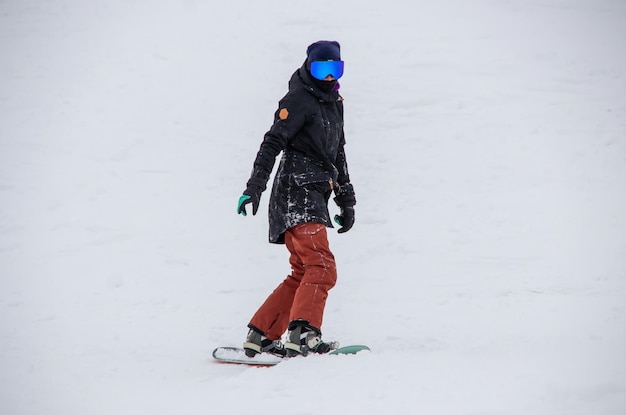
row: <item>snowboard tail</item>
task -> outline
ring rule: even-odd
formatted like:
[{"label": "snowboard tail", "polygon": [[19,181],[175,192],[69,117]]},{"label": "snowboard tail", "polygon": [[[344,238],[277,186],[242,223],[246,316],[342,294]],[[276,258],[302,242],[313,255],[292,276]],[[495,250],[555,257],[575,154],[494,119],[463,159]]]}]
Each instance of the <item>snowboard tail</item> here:
[{"label": "snowboard tail", "polygon": [[[262,353],[258,354],[253,357],[247,357],[243,348],[235,347],[217,347],[213,352],[213,357],[218,363],[235,364],[239,364],[255,366],[273,366],[281,362],[289,359],[266,353]],[[362,351],[370,351],[369,347],[362,345],[349,345],[334,350],[327,355],[336,355],[355,354]]]},{"label": "snowboard tail", "polygon": [[260,366],[272,366],[280,363],[283,359],[281,357],[266,353],[262,353],[258,354],[253,357],[247,357],[243,348],[235,347],[218,347],[213,352],[213,358],[222,363],[242,364]]}]

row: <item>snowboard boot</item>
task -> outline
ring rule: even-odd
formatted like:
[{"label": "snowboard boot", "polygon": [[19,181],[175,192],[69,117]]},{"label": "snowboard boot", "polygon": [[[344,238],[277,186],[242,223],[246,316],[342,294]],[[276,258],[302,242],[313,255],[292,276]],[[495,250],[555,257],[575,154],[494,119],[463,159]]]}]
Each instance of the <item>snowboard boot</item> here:
[{"label": "snowboard boot", "polygon": [[280,340],[273,341],[269,339],[259,330],[253,326],[249,326],[250,329],[247,336],[246,340],[243,345],[246,356],[253,357],[260,353],[268,353],[280,357],[285,357],[286,353],[284,346]]},{"label": "snowboard boot", "polygon": [[313,326],[310,326],[308,321],[302,320],[295,320],[289,323],[287,341],[284,346],[288,357],[294,357],[300,355],[306,356],[310,353],[318,353],[320,354],[327,353],[338,348],[340,343],[334,342],[327,343],[322,341],[321,336],[321,331]]}]

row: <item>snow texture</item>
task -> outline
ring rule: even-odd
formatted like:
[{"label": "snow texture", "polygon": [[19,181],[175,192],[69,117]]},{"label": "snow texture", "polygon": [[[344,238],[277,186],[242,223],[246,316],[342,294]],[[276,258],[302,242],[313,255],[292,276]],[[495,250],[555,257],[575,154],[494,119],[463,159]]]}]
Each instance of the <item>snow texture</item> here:
[{"label": "snow texture", "polygon": [[[0,411],[6,415],[134,414],[322,414],[613,415],[626,413],[626,3],[621,0],[418,0],[297,2],[166,0],[6,0],[0,2]],[[358,200],[355,227],[343,236],[330,231],[330,243],[338,261],[339,283],[330,293],[323,330],[325,339],[371,346],[371,354],[296,359],[268,368],[213,364],[210,352],[217,346],[242,345],[250,315],[289,271],[285,248],[267,244],[267,193],[257,216],[240,217],[234,213],[260,143],[293,71],[302,64],[308,44],[320,39],[340,40],[347,69],[341,81],[346,111],[347,156]]]}]

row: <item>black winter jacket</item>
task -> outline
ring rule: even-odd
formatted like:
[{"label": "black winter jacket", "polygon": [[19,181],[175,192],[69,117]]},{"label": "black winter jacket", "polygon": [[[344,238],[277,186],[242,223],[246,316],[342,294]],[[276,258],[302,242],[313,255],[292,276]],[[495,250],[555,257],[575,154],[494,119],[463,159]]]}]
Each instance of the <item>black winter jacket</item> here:
[{"label": "black winter jacket", "polygon": [[316,222],[332,227],[328,209],[328,201],[334,185],[336,193],[338,186],[352,193],[347,202],[342,200],[342,207],[352,206],[355,202],[344,151],[343,108],[342,99],[337,91],[325,92],[320,89],[307,70],[305,64],[293,74],[289,82],[289,92],[279,101],[279,107],[275,114],[273,125],[265,135],[255,160],[253,170],[247,185],[265,191],[276,158],[282,150],[283,154],[274,181],[269,203],[269,242],[274,243],[284,243],[284,235],[285,231],[301,223]]}]

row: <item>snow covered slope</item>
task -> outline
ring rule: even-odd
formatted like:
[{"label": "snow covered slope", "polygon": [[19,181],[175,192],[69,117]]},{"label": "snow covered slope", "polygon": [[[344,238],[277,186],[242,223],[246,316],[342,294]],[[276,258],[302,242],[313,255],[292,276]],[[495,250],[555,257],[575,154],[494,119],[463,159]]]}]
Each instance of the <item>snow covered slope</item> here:
[{"label": "snow covered slope", "polygon": [[[626,412],[626,53],[626,2],[615,0],[498,0],[278,2],[131,1],[21,0],[0,3],[0,413],[21,415],[116,414],[353,414],[410,413],[433,414],[617,414]],[[217,365],[209,359],[214,346],[242,344],[251,314],[289,270],[285,248],[267,244],[267,194],[257,217],[238,217],[234,211],[260,143],[292,72],[303,62],[307,44],[320,39],[340,40],[347,70],[341,82],[346,108],[347,153],[357,196],[357,224],[348,234],[329,236],[338,261],[339,281],[328,300],[324,338],[370,345],[369,355],[293,359],[270,369]]]}]

